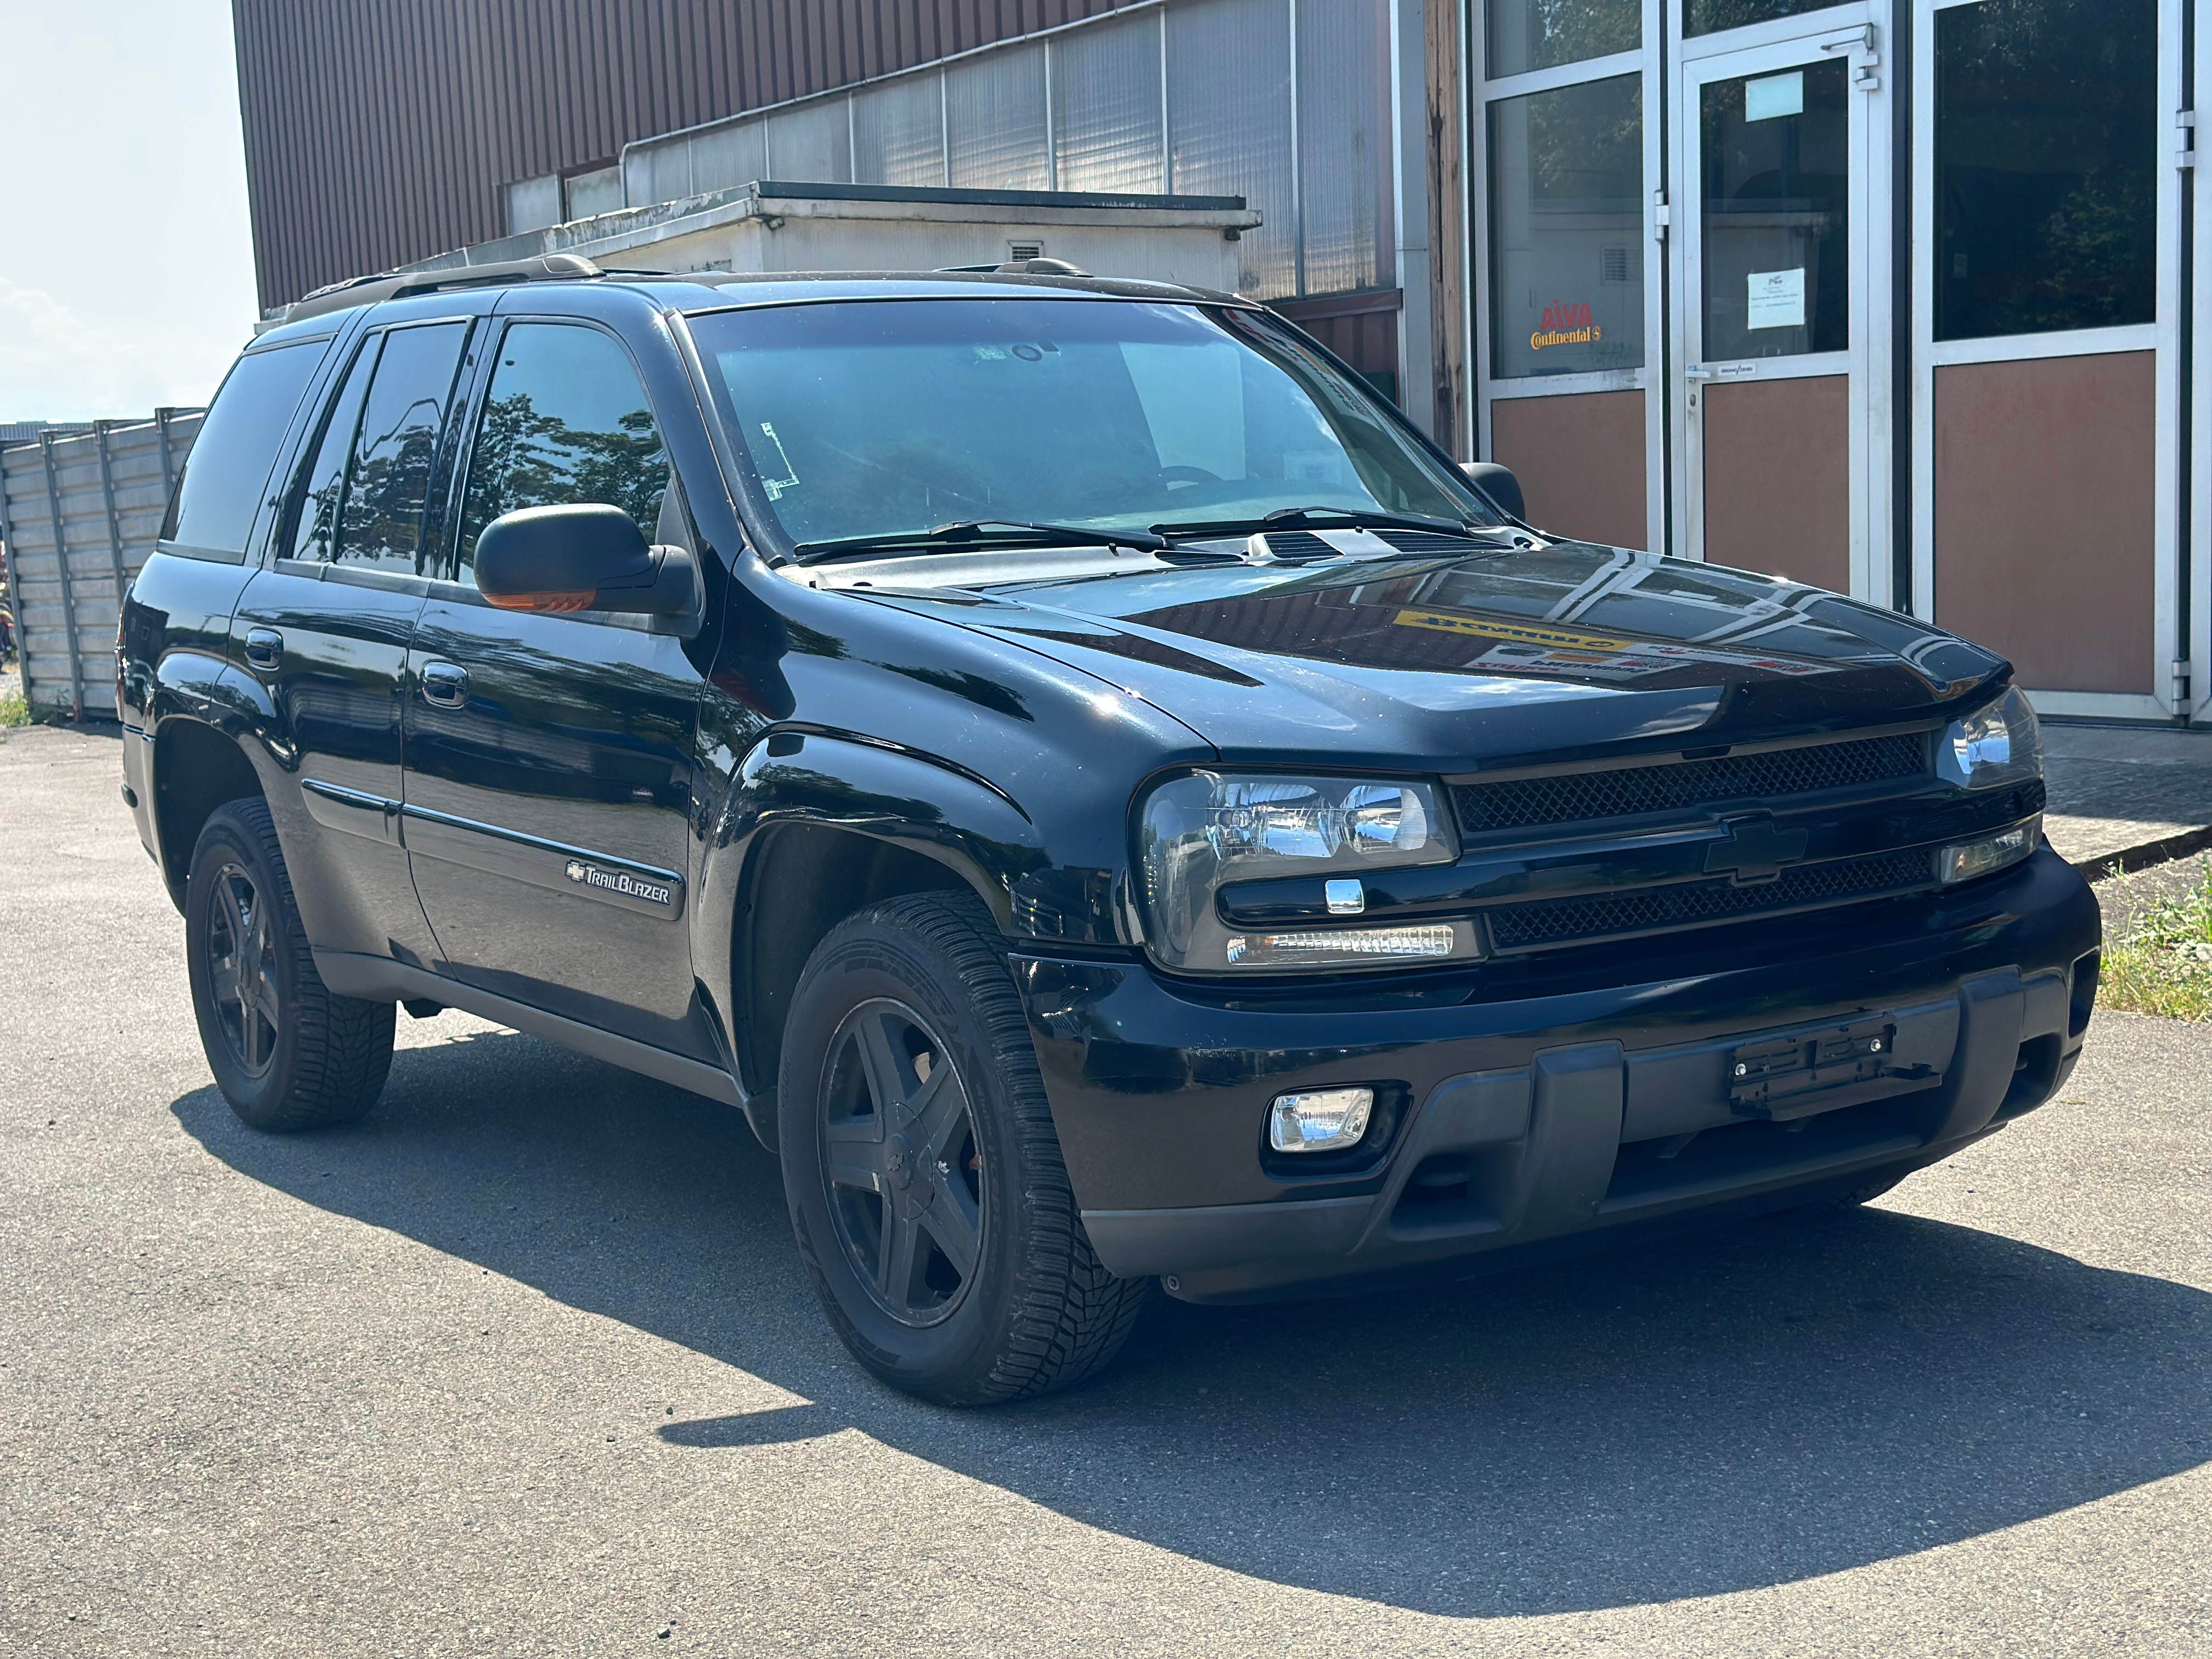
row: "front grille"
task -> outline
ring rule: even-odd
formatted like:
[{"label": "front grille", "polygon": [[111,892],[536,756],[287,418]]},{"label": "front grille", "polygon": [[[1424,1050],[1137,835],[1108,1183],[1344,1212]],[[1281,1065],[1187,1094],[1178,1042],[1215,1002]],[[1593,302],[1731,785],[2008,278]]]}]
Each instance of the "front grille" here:
[{"label": "front grille", "polygon": [[1493,941],[1499,951],[1523,950],[1610,936],[1649,933],[1806,907],[1909,891],[1934,884],[1930,854],[1923,849],[1826,862],[1790,869],[1771,882],[1740,887],[1725,879],[1683,884],[1589,898],[1530,903],[1493,909],[1488,913]]},{"label": "front grille", "polygon": [[1919,734],[1903,734],[1629,769],[1573,773],[1460,786],[1453,793],[1462,830],[1473,835],[1749,801],[1765,804],[1778,797],[1913,778],[1927,771],[1925,743]]}]

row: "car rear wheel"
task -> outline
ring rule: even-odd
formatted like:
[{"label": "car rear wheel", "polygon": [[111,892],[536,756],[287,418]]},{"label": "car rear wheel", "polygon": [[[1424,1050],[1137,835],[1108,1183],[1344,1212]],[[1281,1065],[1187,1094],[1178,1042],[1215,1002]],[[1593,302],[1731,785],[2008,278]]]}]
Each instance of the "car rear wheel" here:
[{"label": "car rear wheel", "polygon": [[204,1053],[219,1089],[240,1119],[258,1130],[285,1132],[334,1125],[356,1120],[374,1104],[389,1073],[395,1024],[395,1005],[336,996],[325,987],[315,968],[268,808],[259,800],[241,800],[220,807],[209,817],[195,850],[185,899],[189,981]]},{"label": "car rear wheel", "polygon": [[860,1363],[891,1385],[941,1403],[975,1406],[1044,1393],[1090,1376],[1116,1353],[1140,1312],[1151,1281],[1118,1279],[1097,1261],[1075,1208],[1024,1016],[988,915],[969,897],[927,892],[890,900],[843,921],[812,954],[794,994],[783,1051],[778,1125],[787,1195],[800,1251],[831,1322]]}]

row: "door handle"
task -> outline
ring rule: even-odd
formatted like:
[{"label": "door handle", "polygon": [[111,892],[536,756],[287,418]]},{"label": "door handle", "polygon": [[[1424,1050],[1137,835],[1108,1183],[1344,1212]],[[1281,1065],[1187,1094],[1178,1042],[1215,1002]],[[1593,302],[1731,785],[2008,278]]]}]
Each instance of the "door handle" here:
[{"label": "door handle", "polygon": [[434,659],[425,664],[421,671],[421,693],[425,701],[441,708],[459,708],[466,704],[469,690],[469,677],[465,670],[456,665]]},{"label": "door handle", "polygon": [[258,671],[272,672],[280,666],[283,646],[282,635],[274,630],[264,628],[252,628],[246,635],[244,650],[245,659],[249,666]]}]

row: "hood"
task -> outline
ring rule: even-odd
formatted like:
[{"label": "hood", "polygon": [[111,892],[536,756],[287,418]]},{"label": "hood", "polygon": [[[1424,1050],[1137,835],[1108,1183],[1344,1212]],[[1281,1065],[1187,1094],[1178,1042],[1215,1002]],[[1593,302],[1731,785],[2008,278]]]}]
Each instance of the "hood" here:
[{"label": "hood", "polygon": [[1885,725],[1943,715],[1975,701],[2008,671],[2003,659],[1911,618],[1777,579],[1584,543],[1291,563],[1167,566],[964,587],[872,588],[869,598],[995,635],[1107,680],[1188,724],[1229,757],[1268,764],[1413,763],[1446,772],[1574,758],[1586,751],[1668,750]]}]

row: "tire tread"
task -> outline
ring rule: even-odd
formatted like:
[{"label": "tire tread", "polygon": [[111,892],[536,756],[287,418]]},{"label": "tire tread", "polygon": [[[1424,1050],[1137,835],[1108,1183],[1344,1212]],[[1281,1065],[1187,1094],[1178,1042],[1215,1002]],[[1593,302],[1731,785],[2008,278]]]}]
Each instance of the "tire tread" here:
[{"label": "tire tread", "polygon": [[[924,891],[896,897],[866,909],[840,926],[877,926],[907,934],[951,961],[1006,1081],[1026,1178],[1018,1195],[1034,1247],[1014,1287],[1011,1340],[965,1403],[998,1403],[1042,1395],[1078,1383],[1105,1366],[1123,1346],[1151,1297],[1152,1280],[1119,1278],[1100,1262],[1081,1222],[1043,1086],[1024,1011],[1007,969],[1005,943],[981,902],[964,893]],[[825,954],[838,938],[835,931],[822,948]]]}]

